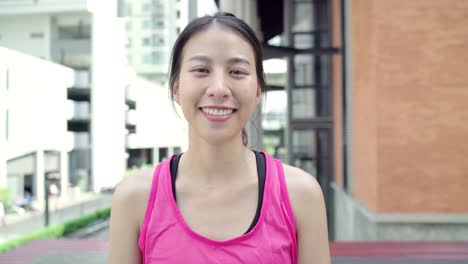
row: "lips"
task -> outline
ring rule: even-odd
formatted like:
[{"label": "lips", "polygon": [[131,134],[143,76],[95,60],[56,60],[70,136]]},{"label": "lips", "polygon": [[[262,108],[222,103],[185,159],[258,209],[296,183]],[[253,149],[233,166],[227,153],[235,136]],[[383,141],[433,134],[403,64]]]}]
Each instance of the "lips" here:
[{"label": "lips", "polygon": [[237,110],[238,109],[221,106],[210,106],[208,107],[201,107],[199,108],[203,114],[208,120],[218,122],[225,121],[229,119]]}]

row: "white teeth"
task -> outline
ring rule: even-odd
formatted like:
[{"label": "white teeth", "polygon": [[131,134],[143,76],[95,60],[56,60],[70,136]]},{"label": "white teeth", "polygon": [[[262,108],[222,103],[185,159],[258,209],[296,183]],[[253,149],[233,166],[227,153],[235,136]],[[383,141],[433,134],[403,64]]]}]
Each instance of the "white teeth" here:
[{"label": "white teeth", "polygon": [[226,115],[228,115],[232,113],[234,111],[231,109],[220,109],[206,108],[202,108],[202,111],[211,115],[221,116]]}]

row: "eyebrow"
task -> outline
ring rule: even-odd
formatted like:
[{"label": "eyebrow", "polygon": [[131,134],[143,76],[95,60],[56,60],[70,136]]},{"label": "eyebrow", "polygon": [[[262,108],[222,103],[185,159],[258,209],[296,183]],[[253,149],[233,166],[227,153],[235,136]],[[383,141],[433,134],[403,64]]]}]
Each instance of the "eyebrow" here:
[{"label": "eyebrow", "polygon": [[[250,62],[246,59],[239,57],[233,57],[228,60],[228,64],[234,64],[241,63],[245,64],[250,65]],[[212,62],[212,59],[207,56],[199,55],[197,55],[192,57],[187,61],[202,61],[210,63]]]}]

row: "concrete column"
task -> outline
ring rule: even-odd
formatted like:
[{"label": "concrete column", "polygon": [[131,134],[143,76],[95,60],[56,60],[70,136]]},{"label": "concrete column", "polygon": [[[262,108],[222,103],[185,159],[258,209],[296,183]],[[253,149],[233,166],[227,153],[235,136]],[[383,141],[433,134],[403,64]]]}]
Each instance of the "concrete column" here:
[{"label": "concrete column", "polygon": [[69,181],[68,154],[68,152],[66,151],[61,151],[60,154],[60,164],[59,164],[61,179],[60,186],[61,184],[61,195],[67,194],[68,193]]},{"label": "concrete column", "polygon": [[125,113],[126,109],[125,102],[125,82],[124,78],[125,56],[124,33],[124,24],[117,19],[117,8],[116,1],[95,1],[92,30],[92,59],[91,72],[92,76],[91,95],[91,107],[92,111],[91,122],[91,137],[92,151],[91,158],[93,191],[99,191],[103,188],[114,187],[122,178],[126,169],[125,146]]},{"label": "concrete column", "polygon": [[[223,11],[232,13],[241,19],[245,21],[255,32],[258,37],[261,41],[263,37],[261,36],[259,19],[257,15],[257,4],[256,0],[239,0],[235,1],[229,0],[220,0],[220,10]],[[263,139],[262,116],[261,112],[262,108],[262,103],[253,111],[252,117],[246,125],[246,129],[248,134],[248,144],[250,148],[257,150],[263,150]]]},{"label": "concrete column", "polygon": [[38,204],[40,210],[43,210],[44,201],[45,197],[45,189],[44,191],[45,185],[45,180],[44,159],[44,151],[39,149],[36,153],[35,166],[35,175],[34,173],[35,181],[35,187],[34,185],[35,191],[34,191],[37,195],[37,206]]}]

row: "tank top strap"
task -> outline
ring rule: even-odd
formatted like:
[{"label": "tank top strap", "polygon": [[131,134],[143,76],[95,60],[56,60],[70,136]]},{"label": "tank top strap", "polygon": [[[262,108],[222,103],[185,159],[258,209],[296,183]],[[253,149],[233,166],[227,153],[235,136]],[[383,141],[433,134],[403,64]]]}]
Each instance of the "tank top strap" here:
[{"label": "tank top strap", "polygon": [[271,183],[268,191],[270,196],[270,202],[272,207],[280,210],[287,228],[290,237],[292,242],[291,254],[293,257],[295,264],[297,253],[297,244],[296,223],[289,196],[287,188],[284,170],[284,167],[281,160],[275,158],[264,152],[265,156],[268,163],[267,168],[271,169],[267,170],[267,178],[270,178]]},{"label": "tank top strap", "polygon": [[140,227],[140,231],[138,241],[138,245],[143,257],[145,251],[146,237],[148,226],[151,220],[152,213],[154,206],[156,198],[158,187],[162,178],[164,178],[160,176],[161,174],[161,170],[169,163],[172,157],[158,164],[155,169],[153,174],[150,193],[142,226]]}]

